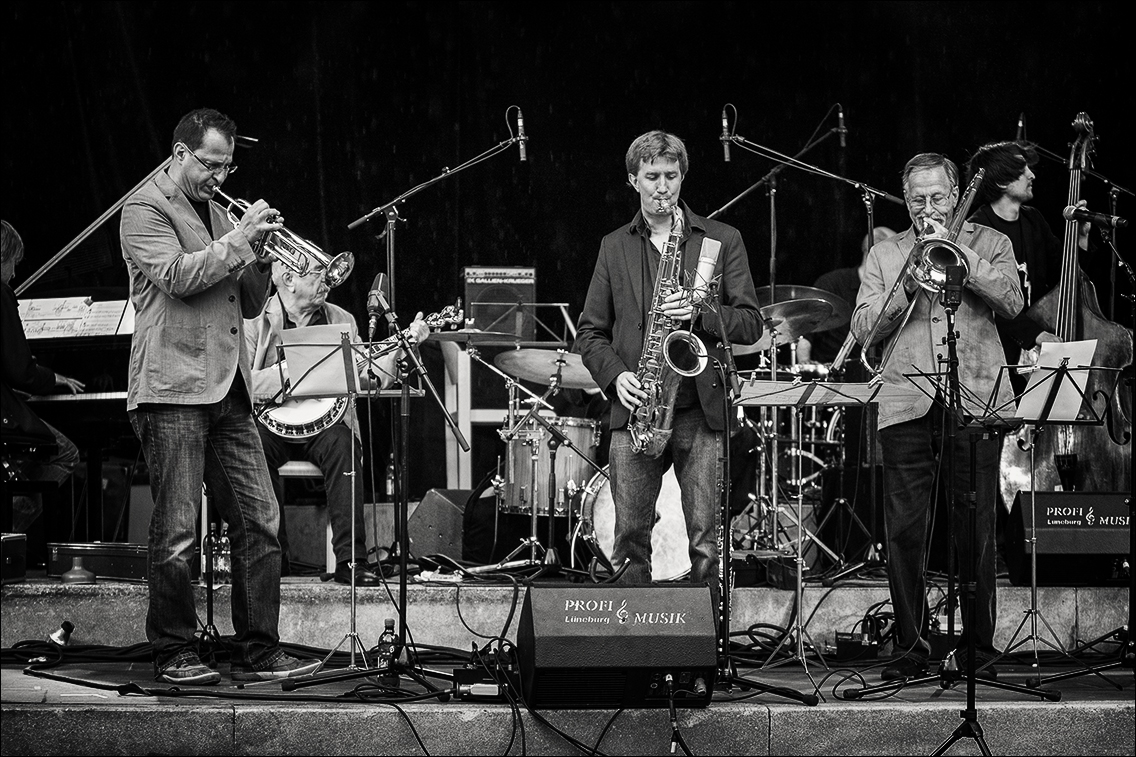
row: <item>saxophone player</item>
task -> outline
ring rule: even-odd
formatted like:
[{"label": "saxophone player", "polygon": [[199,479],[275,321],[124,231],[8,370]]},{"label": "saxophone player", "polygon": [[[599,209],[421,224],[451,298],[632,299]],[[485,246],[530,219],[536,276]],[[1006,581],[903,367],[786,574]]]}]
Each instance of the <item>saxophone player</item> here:
[{"label": "saxophone player", "polygon": [[[575,348],[596,382],[612,400],[611,419],[610,471],[615,513],[615,534],[612,561],[617,567],[628,561],[620,580],[633,584],[651,581],[651,536],[663,474],[673,465],[682,493],[682,508],[686,521],[692,584],[709,583],[717,607],[718,515],[720,510],[722,435],[728,429],[721,375],[712,367],[680,380],[674,393],[670,436],[658,457],[634,451],[629,423],[635,410],[650,401],[647,389],[637,377],[637,366],[641,364],[651,311],[701,338],[710,358],[724,359],[718,341],[723,329],[731,342],[754,343],[762,336],[762,323],[744,244],[736,228],[696,215],[679,198],[690,160],[682,140],[667,132],[653,131],[635,138],[626,154],[627,179],[639,198],[639,209],[632,220],[603,238],[578,329]],[[704,240],[716,240],[721,246],[714,273],[720,275],[719,298],[713,309],[693,307],[689,290],[679,288],[653,301],[662,254],[669,245],[677,248],[686,277],[694,270]]]}]

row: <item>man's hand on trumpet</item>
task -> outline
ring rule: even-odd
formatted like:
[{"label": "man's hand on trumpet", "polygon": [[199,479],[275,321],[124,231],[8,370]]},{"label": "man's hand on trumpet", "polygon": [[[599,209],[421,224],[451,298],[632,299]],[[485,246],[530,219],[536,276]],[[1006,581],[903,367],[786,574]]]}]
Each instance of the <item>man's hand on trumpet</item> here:
[{"label": "man's hand on trumpet", "polygon": [[[259,241],[263,234],[283,229],[283,219],[277,210],[273,208],[265,200],[261,199],[253,203],[243,212],[237,228],[244,234],[250,245],[255,245]],[[262,252],[259,257],[262,263],[270,260],[268,256]]]}]

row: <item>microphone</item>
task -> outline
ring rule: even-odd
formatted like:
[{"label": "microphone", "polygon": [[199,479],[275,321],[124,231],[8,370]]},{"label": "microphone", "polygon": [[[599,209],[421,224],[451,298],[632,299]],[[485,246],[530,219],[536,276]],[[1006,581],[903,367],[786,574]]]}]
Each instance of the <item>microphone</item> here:
[{"label": "microphone", "polygon": [[1065,208],[1062,214],[1065,220],[1074,220],[1084,222],[1088,222],[1100,226],[1104,226],[1114,228],[1120,228],[1127,227],[1128,221],[1122,217],[1092,212],[1080,207],[1070,205]]},{"label": "microphone", "polygon": [[527,137],[525,134],[523,112],[518,108],[517,116],[518,138],[520,162],[527,162],[526,145]]},{"label": "microphone", "polygon": [[724,157],[724,162],[730,162],[729,136],[727,115],[724,107],[721,114],[722,124],[722,133],[720,139],[723,143]]},{"label": "microphone", "polygon": [[845,127],[844,118],[842,107],[838,103],[838,125],[837,129],[839,136],[841,149],[846,147],[846,136],[847,131]]},{"label": "microphone", "polygon": [[1025,129],[1025,116],[1024,112],[1020,112],[1017,124],[1016,141],[1021,141],[1023,137]]},{"label": "microphone", "polygon": [[948,265],[946,268],[946,281],[943,293],[943,307],[954,309],[961,305],[963,282],[965,276],[963,266],[959,265]]},{"label": "microphone", "polygon": [[373,342],[379,318],[390,309],[384,292],[388,285],[386,274],[381,272],[376,275],[367,299],[367,310],[369,315],[368,340]]},{"label": "microphone", "polygon": [[702,243],[694,276],[692,290],[692,298],[697,301],[703,300],[709,296],[710,285],[713,278],[717,260],[720,254],[721,242],[710,238],[704,238]]}]

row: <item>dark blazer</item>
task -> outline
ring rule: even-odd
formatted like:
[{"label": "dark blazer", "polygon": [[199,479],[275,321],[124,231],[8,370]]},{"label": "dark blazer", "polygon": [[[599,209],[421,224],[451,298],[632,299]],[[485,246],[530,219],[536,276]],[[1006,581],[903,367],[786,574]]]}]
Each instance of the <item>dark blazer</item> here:
[{"label": "dark blazer", "polygon": [[0,391],[0,430],[5,441],[18,441],[24,443],[55,443],[54,435],[14,390],[22,391],[31,394],[47,394],[55,387],[55,374],[52,369],[38,364],[30,350],[19,315],[17,300],[13,291],[7,283],[0,285],[0,329],[2,333],[2,383]]},{"label": "dark blazer", "polygon": [[[598,385],[612,400],[611,429],[625,428],[631,415],[616,396],[615,378],[624,371],[637,371],[644,340],[644,329],[655,285],[646,256],[659,254],[650,243],[641,212],[631,222],[604,237],[579,324],[574,347]],[[710,238],[723,243],[714,273],[720,276],[720,313],[704,312],[695,319],[692,331],[702,339],[712,360],[725,360],[718,339],[724,326],[731,343],[752,344],[761,338],[762,324],[746,251],[740,233],[731,226],[696,215],[683,203],[685,227],[680,247],[686,277],[692,276],[703,239]],[[722,381],[712,365],[695,378],[700,402],[709,426],[715,430],[726,430]]]}]

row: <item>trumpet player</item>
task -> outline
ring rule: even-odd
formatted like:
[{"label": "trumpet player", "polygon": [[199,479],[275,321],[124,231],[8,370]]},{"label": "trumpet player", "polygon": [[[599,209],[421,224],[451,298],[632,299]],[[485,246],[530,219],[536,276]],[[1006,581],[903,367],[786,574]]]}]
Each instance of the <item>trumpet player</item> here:
[{"label": "trumpet player", "polygon": [[[615,533],[612,562],[617,566],[629,561],[621,580],[643,584],[651,581],[652,533],[662,478],[673,463],[681,491],[682,508],[686,521],[692,583],[709,583],[716,601],[718,589],[717,517],[720,499],[722,435],[728,428],[721,377],[712,368],[681,379],[673,404],[672,433],[660,457],[634,452],[629,425],[633,411],[651,398],[635,373],[644,349],[648,317],[652,309],[701,338],[711,356],[722,358],[717,342],[724,328],[733,342],[752,343],[760,339],[763,328],[741,233],[729,226],[697,215],[678,199],[689,166],[686,148],[678,136],[654,130],[635,139],[625,155],[627,179],[639,202],[634,219],[604,237],[580,320],[575,348],[593,377],[612,402],[609,458],[615,514]],[[704,238],[722,243],[714,272],[721,275],[720,304],[716,312],[694,310],[689,292],[680,287],[653,301],[664,250],[676,243],[683,265],[679,271],[693,272]]]},{"label": "trumpet player", "polygon": [[[911,387],[904,374],[944,372],[948,353],[944,299],[920,286],[906,265],[918,238],[950,239],[948,228],[957,229],[956,252],[968,271],[955,312],[959,382],[963,390],[963,410],[977,416],[981,409],[968,396],[984,401],[992,392],[1003,355],[994,316],[1015,317],[1023,304],[1012,247],[1006,235],[961,219],[957,166],[942,154],[922,153],[909,160],[902,173],[904,197],[912,224],[908,230],[874,245],[867,256],[851,327],[861,345],[877,330],[882,342],[895,344],[889,360],[881,367],[884,383]],[[940,465],[950,422],[942,408],[948,398],[921,395],[913,399],[880,401],[878,419],[884,469],[884,499],[889,585],[895,616],[897,656],[881,671],[884,681],[919,676],[928,670],[929,609],[926,598],[926,556],[934,502],[946,469]],[[978,441],[976,475],[977,513],[975,617],[963,617],[964,634],[975,633],[976,666],[985,666],[978,675],[996,677],[994,668],[984,664],[996,655],[993,645],[996,610],[994,545],[998,447],[995,438]],[[970,491],[970,446],[966,432],[955,435],[953,477],[955,500],[948,509],[960,567],[965,573],[972,560],[963,494]],[[913,298],[916,302],[910,318],[900,330],[899,317]],[[919,377],[916,381],[931,395],[941,383]],[[954,656],[961,670],[967,641],[964,635]],[[1011,399],[1008,385],[1001,383],[999,403]],[[900,274],[906,276],[895,297],[889,297]]]},{"label": "trumpet player", "polygon": [[277,507],[251,409],[250,358],[242,331],[243,317],[255,317],[264,303],[269,279],[269,261],[257,256],[253,246],[263,234],[282,228],[280,216],[264,199],[251,204],[236,226],[211,198],[235,167],[232,162],[236,127],[231,119],[211,108],[187,113],[174,129],[169,167],[129,197],[122,211],[120,234],[136,316],[129,367],[127,412],[147,459],[154,505],[148,536],[149,605],[145,631],[153,649],[156,679],[178,685],[217,684],[221,675],[203,663],[196,646],[197,616],[189,571],[196,540],[196,520],[203,480],[221,516],[231,525],[233,551],[232,621],[236,634],[229,649],[232,679],[242,682],[298,676],[318,668],[318,661],[300,661],[279,648],[280,560]]}]

